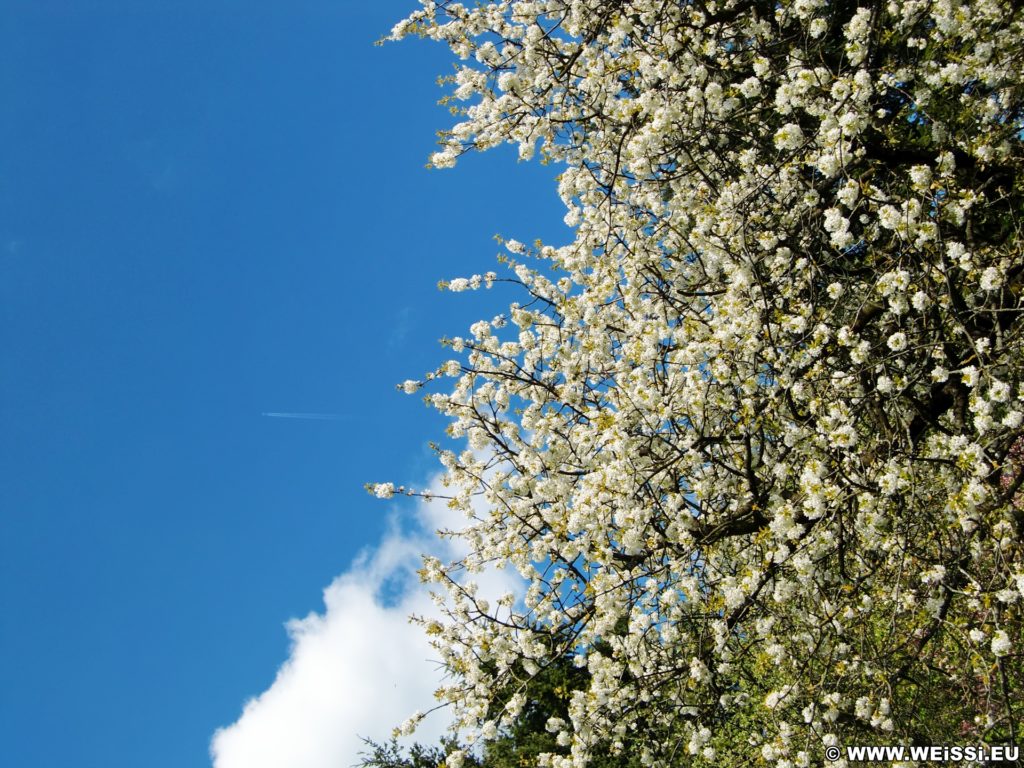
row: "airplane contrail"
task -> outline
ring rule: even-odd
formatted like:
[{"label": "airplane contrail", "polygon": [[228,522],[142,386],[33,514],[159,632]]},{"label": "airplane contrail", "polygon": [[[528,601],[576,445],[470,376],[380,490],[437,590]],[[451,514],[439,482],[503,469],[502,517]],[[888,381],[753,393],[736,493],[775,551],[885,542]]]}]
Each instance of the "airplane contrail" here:
[{"label": "airplane contrail", "polygon": [[285,412],[263,412],[261,415],[265,417],[293,419],[334,421],[340,421],[345,420],[349,417],[341,414],[319,413]]}]

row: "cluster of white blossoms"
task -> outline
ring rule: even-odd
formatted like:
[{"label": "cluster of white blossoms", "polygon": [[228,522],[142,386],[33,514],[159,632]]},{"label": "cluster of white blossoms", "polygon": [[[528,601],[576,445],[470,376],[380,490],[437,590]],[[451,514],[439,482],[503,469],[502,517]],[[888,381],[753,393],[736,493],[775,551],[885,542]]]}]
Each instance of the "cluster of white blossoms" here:
[{"label": "cluster of white blossoms", "polygon": [[[489,739],[519,717],[533,677],[570,653],[583,673],[548,723],[557,738],[543,765],[583,768],[593,755],[625,751],[651,765],[820,765],[822,744],[1019,740],[1024,700],[1022,632],[1024,388],[1022,211],[1024,207],[1024,9],[1007,0],[505,0],[471,4],[429,1],[393,30],[393,39],[416,34],[447,43],[462,61],[451,81],[461,117],[431,162],[445,168],[465,152],[509,142],[562,168],[558,188],[575,238],[563,246],[509,242],[505,261],[523,300],[450,344],[459,357],[424,377],[452,388],[426,396],[469,444],[463,453],[439,449],[453,506],[466,512],[465,557],[454,563],[429,562],[423,576],[441,585],[447,620],[428,627],[452,676],[438,696],[454,708],[456,726]],[[524,600],[488,604],[466,580],[491,565],[516,568],[528,584]],[[495,282],[491,274],[447,282],[456,292]]]}]

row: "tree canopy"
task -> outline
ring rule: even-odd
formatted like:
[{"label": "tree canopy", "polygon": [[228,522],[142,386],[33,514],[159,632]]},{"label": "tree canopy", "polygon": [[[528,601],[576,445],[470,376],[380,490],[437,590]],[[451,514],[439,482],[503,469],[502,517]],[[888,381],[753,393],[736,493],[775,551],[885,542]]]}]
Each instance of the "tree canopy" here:
[{"label": "tree canopy", "polygon": [[[571,243],[506,243],[502,271],[449,280],[449,290],[487,289],[500,280],[515,284],[521,300],[448,342],[454,357],[405,389],[424,388],[466,450],[438,449],[452,506],[466,513],[466,556],[451,564],[427,558],[422,576],[442,588],[444,621],[424,621],[451,676],[438,693],[470,740],[496,741],[530,720],[534,682],[568,660],[585,674],[559,689],[565,714],[548,716],[539,765],[582,768],[599,755],[625,754],[645,765],[821,765],[824,744],[1018,743],[1024,709],[1022,383],[1024,9],[1006,0],[506,0],[473,5],[429,1],[394,29],[391,38],[419,35],[447,43],[462,61],[449,81],[456,120],[431,164],[450,167],[466,152],[513,142],[522,158],[557,164]],[[525,596],[483,596],[473,574],[494,566],[516,568],[526,582]]]}]

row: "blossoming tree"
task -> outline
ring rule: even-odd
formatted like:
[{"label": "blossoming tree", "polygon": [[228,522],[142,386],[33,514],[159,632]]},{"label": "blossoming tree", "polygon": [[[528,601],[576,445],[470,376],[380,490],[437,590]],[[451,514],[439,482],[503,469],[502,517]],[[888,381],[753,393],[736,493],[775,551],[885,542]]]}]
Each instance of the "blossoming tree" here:
[{"label": "blossoming tree", "polygon": [[[584,767],[592,754],[624,753],[650,764],[806,766],[823,762],[823,744],[1017,742],[1024,702],[1021,642],[1024,572],[1021,446],[1024,403],[1022,325],[1024,185],[1024,10],[1011,0],[506,0],[474,4],[429,1],[394,29],[391,38],[419,35],[447,43],[463,62],[450,80],[459,118],[431,163],[451,167],[463,153],[508,142],[562,168],[558,188],[575,238],[568,245],[506,243],[508,272],[450,280],[452,290],[487,288],[500,279],[518,284],[522,300],[449,344],[458,356],[405,389],[429,388],[429,403],[451,418],[450,434],[469,440],[464,453],[439,449],[453,506],[466,512],[466,556],[455,563],[426,560],[423,577],[441,586],[445,620],[425,622],[452,676],[438,693],[473,739],[507,732],[528,705],[530,681],[568,653],[585,673],[563,691],[565,716],[546,721],[555,743],[541,764]],[[526,581],[525,596],[485,601],[472,574],[491,566],[516,568]]]}]

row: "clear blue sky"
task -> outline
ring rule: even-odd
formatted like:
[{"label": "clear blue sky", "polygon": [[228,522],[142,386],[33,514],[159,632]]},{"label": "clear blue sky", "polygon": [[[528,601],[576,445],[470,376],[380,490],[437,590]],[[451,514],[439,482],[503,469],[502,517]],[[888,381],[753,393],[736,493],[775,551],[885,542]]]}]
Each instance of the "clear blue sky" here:
[{"label": "clear blue sky", "polygon": [[[17,768],[178,768],[207,765],[212,730],[236,719],[244,700],[267,687],[288,651],[282,622],[321,607],[321,590],[364,547],[378,540],[386,524],[384,509],[361,488],[368,481],[420,482],[436,468],[425,442],[440,436],[444,425],[421,402],[394,389],[449,356],[435,342],[503,309],[509,294],[441,294],[437,280],[495,268],[493,236],[566,240],[551,169],[516,163],[512,150],[474,157],[451,172],[424,169],[437,130],[451,123],[434,80],[451,67],[447,50],[419,40],[373,47],[416,0],[94,0],[8,0],[0,3],[0,512],[0,763]],[[274,419],[263,412],[324,412],[345,417],[335,421]]]}]

